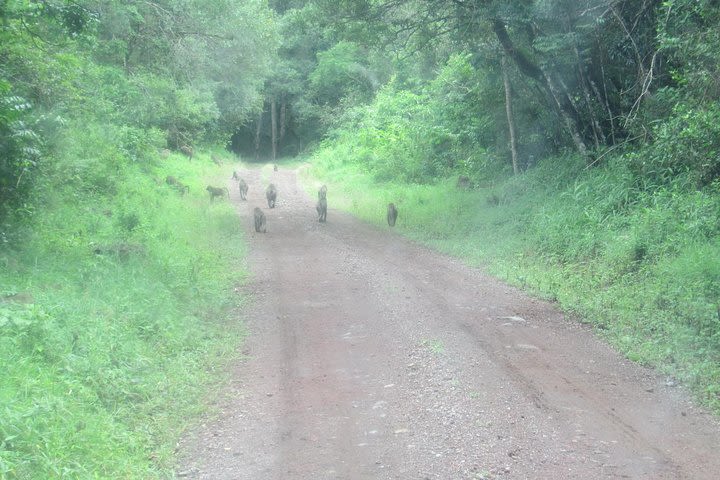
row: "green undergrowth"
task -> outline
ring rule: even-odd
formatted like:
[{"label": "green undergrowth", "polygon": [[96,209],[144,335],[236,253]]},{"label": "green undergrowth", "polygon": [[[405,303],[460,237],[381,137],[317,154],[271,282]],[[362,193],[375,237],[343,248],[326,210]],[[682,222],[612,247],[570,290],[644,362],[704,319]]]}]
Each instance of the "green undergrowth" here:
[{"label": "green undergrowth", "polygon": [[[233,289],[246,276],[244,241],[239,221],[229,202],[208,200],[206,184],[226,185],[231,168],[229,160],[221,168],[212,164],[209,154],[197,154],[192,162],[173,154],[163,160],[160,154],[141,163],[130,160],[114,149],[97,144],[94,157],[79,155],[58,160],[44,181],[61,187],[47,189],[14,243],[0,251],[0,479],[72,478],[115,479],[171,478],[173,450],[181,431],[199,414],[209,385],[222,379],[223,367],[245,336],[237,308],[244,300]],[[190,186],[186,196],[164,182],[170,174]],[[92,143],[92,133],[82,143]]]},{"label": "green undergrowth", "polygon": [[620,157],[603,168],[585,169],[583,163],[570,158],[550,158],[525,174],[464,190],[456,188],[456,178],[429,184],[375,182],[370,174],[353,163],[340,161],[331,147],[316,154],[310,172],[314,182],[327,182],[329,206],[346,210],[384,229],[386,204],[393,201],[399,208],[396,232],[460,258],[534,294],[559,303],[562,308],[596,327],[598,332],[630,359],[653,367],[690,385],[704,403],[720,413],[720,184],[699,190],[685,188],[680,182],[652,189],[639,185]]}]

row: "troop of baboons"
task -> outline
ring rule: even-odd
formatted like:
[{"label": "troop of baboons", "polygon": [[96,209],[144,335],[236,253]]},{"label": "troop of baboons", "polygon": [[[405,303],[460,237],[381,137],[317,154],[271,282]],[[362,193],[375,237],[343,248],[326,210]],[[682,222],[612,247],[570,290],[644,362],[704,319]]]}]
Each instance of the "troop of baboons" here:
[{"label": "troop of baboons", "polygon": [[[253,210],[254,227],[256,232],[261,233],[267,233],[267,220],[265,215],[259,207],[255,207]],[[232,179],[237,180],[241,199],[246,201],[249,186],[245,180],[241,178],[238,172],[234,169]],[[266,190],[266,197],[269,208],[274,208],[276,204],[277,194],[277,189],[274,184],[270,183]],[[273,166],[274,171],[277,171],[277,165]]]},{"label": "troop of baboons", "polygon": [[[314,210],[317,210],[319,222],[327,222],[327,186],[323,185],[318,190],[318,200]],[[253,210],[253,221],[256,233],[267,233],[267,218],[260,207],[255,207]],[[275,208],[278,194],[278,190],[274,183],[270,183],[265,190],[265,197],[267,200],[268,208]],[[247,194],[249,187],[246,181],[241,177],[237,170],[233,170],[232,178],[237,181],[241,200],[247,200]],[[394,227],[397,220],[398,210],[394,203],[389,203],[387,209],[387,221],[389,226]],[[227,194],[227,189],[208,186],[207,189],[213,199],[217,196],[221,197]],[[277,165],[274,165],[272,170],[277,171]]]}]

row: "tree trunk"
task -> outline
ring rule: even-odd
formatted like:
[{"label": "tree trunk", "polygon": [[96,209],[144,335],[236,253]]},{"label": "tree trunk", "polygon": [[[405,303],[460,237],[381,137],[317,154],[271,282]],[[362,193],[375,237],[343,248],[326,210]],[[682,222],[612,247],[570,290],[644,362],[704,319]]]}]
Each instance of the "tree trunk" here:
[{"label": "tree trunk", "polygon": [[514,61],[521,73],[533,78],[547,93],[551,97],[558,112],[579,153],[584,157],[588,157],[587,148],[581,137],[579,128],[573,110],[573,106],[567,104],[569,97],[567,93],[563,94],[557,86],[550,75],[519,49],[515,48],[503,21],[497,18],[492,21],[492,27],[505,53]]},{"label": "tree trunk", "polygon": [[261,133],[263,120],[264,106],[263,104],[263,110],[261,110],[258,117],[257,122],[254,145],[255,149],[255,161],[259,160],[260,140]]},{"label": "tree trunk", "polygon": [[279,141],[282,142],[285,136],[286,132],[286,108],[287,106],[284,95],[281,100],[280,109],[280,116],[279,123],[280,121],[279,132]]},{"label": "tree trunk", "polygon": [[271,131],[272,153],[272,160],[275,161],[277,154],[277,144],[278,140],[277,135],[277,112],[276,100],[274,96],[271,99],[270,109],[271,117]]},{"label": "tree trunk", "polygon": [[542,72],[545,78],[552,97],[555,102],[566,128],[572,139],[579,153],[586,159],[588,158],[587,148],[580,134],[574,119],[564,106],[561,99],[561,95],[550,74],[544,71]]},{"label": "tree trunk", "polygon": [[501,61],[504,87],[505,91],[506,112],[507,116],[509,132],[512,161],[513,171],[516,176],[519,172],[517,157],[517,153],[514,120],[512,109],[512,102],[510,84],[507,68],[507,61],[506,56],[503,52],[501,55]]},{"label": "tree trunk", "polygon": [[589,82],[585,74],[582,58],[576,41],[573,41],[573,47],[576,59],[576,65],[580,84],[582,89],[587,110],[590,118],[595,142],[595,146],[599,151],[601,144],[606,144],[606,138],[598,121],[594,111],[591,96],[588,87]]},{"label": "tree trunk", "polygon": [[600,91],[595,82],[591,78],[590,83],[598,102],[603,104],[606,110],[610,127],[610,134],[611,142],[614,146],[616,144],[615,131],[615,127],[614,122],[613,113],[608,100],[607,96],[607,92],[605,84],[604,73],[604,68],[601,64],[601,73],[603,76],[603,87],[605,91],[605,95],[601,95]]}]

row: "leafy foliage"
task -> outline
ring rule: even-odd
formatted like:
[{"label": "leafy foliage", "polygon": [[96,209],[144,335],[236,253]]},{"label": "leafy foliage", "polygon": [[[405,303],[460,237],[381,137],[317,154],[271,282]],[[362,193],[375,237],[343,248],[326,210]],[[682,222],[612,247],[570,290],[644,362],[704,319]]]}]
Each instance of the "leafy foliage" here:
[{"label": "leafy foliage", "polygon": [[[0,87],[0,132],[2,136],[2,184],[0,188],[3,218],[32,209],[32,185],[45,183],[38,175],[41,158],[43,168],[52,171],[66,160],[58,149],[73,142],[65,128],[69,121],[101,124],[109,131],[117,131],[133,160],[142,161],[148,146],[156,147],[158,136],[164,135],[168,147],[192,146],[203,141],[226,141],[238,125],[254,112],[277,45],[273,14],[261,0],[212,2],[167,0],[156,2],[100,0],[77,2],[6,2],[2,7]],[[2,228],[7,239],[9,223]]]},{"label": "leafy foliage", "polygon": [[448,176],[459,170],[478,179],[484,176],[494,175],[495,169],[488,169],[496,160],[487,152],[495,139],[484,131],[492,119],[487,110],[493,107],[490,83],[479,78],[469,61],[469,55],[458,55],[451,58],[435,80],[419,93],[404,89],[392,82],[379,91],[372,104],[348,109],[340,118],[339,126],[333,130],[331,140],[326,143],[327,152],[321,150],[317,155],[325,157],[335,157],[362,164],[379,180],[400,179],[409,182],[431,182],[438,178]]},{"label": "leafy foliage", "polygon": [[[0,217],[0,222],[5,221],[15,212],[21,211],[29,207],[24,202],[31,190],[33,180],[32,173],[37,164],[40,154],[40,140],[32,125],[27,123],[31,121],[28,114],[31,107],[22,97],[8,95],[9,86],[0,84]],[[0,235],[0,242],[7,242],[8,238]],[[7,232],[8,227],[6,223],[0,231]]]},{"label": "leafy foliage", "polygon": [[[80,162],[55,177],[75,180],[43,196],[47,208],[36,213],[33,228],[42,234],[28,237],[22,248],[0,251],[0,299],[0,361],[4,366],[0,389],[3,412],[0,421],[0,478],[164,478],[173,465],[172,450],[183,424],[177,418],[197,412],[198,398],[204,395],[209,371],[226,357],[242,333],[242,326],[225,318],[238,301],[230,286],[244,275],[241,265],[230,262],[242,248],[242,235],[230,204],[209,205],[202,188],[204,177],[217,174],[209,161],[190,163],[176,156],[149,170],[127,158],[119,172],[104,178],[105,184],[87,174],[124,156],[120,144],[95,150],[105,132],[88,132],[86,146],[76,151],[96,151],[97,158],[89,169]],[[168,186],[156,186],[152,176],[177,175],[190,184],[190,195],[181,196]]]}]

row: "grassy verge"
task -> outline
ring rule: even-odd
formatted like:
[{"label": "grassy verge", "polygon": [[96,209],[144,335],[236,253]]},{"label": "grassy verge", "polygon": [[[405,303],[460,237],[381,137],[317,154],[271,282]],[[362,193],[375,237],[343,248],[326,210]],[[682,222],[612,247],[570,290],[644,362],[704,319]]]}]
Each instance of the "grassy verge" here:
[{"label": "grassy verge", "polygon": [[344,209],[373,224],[384,225],[386,204],[392,200],[400,208],[396,231],[442,251],[460,257],[507,281],[560,304],[562,308],[593,324],[601,335],[631,359],[651,366],[690,385],[704,403],[720,413],[720,216],[720,189],[690,192],[670,187],[647,194],[635,189],[623,162],[587,171],[582,163],[567,159],[551,159],[525,174],[472,190],[459,190],[451,180],[432,185],[375,182],[367,172],[350,163],[342,163],[329,149],[316,155],[310,174],[328,184],[330,207]]},{"label": "grassy verge", "polygon": [[[169,478],[176,440],[190,418],[199,413],[207,386],[221,378],[224,364],[244,337],[243,325],[233,312],[243,300],[232,289],[245,276],[243,231],[229,202],[210,202],[204,189],[207,183],[225,185],[230,166],[217,167],[201,154],[191,162],[173,155],[143,165],[120,162],[117,174],[99,189],[99,181],[68,182],[65,189],[49,190],[22,237],[24,241],[0,252],[0,479],[69,478]],[[174,175],[190,186],[186,196],[164,183],[166,175]],[[67,172],[48,173],[53,178],[70,178]]]}]

